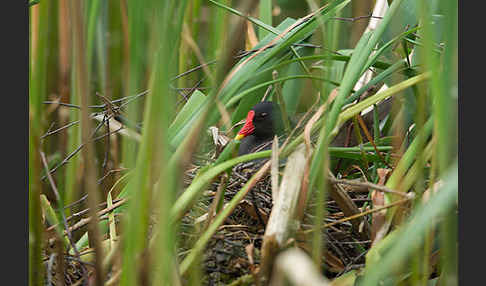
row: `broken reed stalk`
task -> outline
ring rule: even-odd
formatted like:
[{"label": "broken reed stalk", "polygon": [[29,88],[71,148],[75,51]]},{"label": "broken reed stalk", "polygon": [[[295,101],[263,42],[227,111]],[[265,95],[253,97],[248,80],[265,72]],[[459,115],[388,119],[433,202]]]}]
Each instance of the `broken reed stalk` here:
[{"label": "broken reed stalk", "polygon": [[263,240],[262,251],[261,280],[268,280],[271,274],[275,258],[279,250],[285,243],[289,237],[291,232],[291,223],[295,214],[305,168],[307,161],[305,146],[301,143],[297,148],[289,157],[285,168],[278,195],[275,200],[265,232]]}]

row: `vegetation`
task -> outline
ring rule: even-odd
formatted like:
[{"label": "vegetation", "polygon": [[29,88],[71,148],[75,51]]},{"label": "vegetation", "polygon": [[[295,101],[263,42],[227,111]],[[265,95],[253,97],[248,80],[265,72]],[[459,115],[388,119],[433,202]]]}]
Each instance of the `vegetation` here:
[{"label": "vegetation", "polygon": [[[457,148],[458,30],[457,1],[376,0],[374,6],[351,0],[313,1],[264,0],[256,1],[202,0],[48,1],[30,1],[29,128],[29,285],[276,285],[458,285],[457,233],[458,157]],[[236,157],[237,140],[232,139],[249,109],[263,98],[281,103],[284,118],[298,118],[289,135],[271,149]],[[255,164],[261,157],[268,160]],[[249,173],[242,167],[251,166]]]}]

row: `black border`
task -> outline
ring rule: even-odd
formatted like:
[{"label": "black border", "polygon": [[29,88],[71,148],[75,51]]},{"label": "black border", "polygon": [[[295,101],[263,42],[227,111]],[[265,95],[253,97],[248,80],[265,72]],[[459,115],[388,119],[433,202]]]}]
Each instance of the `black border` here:
[{"label": "black border", "polygon": [[[3,177],[2,184],[1,199],[4,203],[0,209],[0,216],[2,220],[2,241],[5,265],[3,274],[10,274],[2,277],[5,284],[24,285],[28,284],[28,167],[28,116],[29,112],[28,101],[29,82],[28,75],[29,45],[29,18],[27,1],[5,1],[2,6],[0,20],[0,26],[3,27],[1,48],[3,57],[1,64],[2,69],[1,92],[3,108],[0,117],[2,124],[1,151],[2,173]],[[7,283],[11,281],[15,283]]]}]

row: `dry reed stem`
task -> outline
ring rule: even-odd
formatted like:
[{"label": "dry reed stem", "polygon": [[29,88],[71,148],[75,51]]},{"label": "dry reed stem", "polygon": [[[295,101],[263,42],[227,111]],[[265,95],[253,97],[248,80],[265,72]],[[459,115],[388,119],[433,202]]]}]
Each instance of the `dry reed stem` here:
[{"label": "dry reed stem", "polygon": [[285,168],[277,199],[273,205],[269,220],[264,235],[262,249],[262,258],[261,271],[263,280],[269,279],[277,251],[283,246],[290,235],[291,229],[291,222],[295,215],[304,173],[307,161],[305,145],[301,143],[289,157]]}]

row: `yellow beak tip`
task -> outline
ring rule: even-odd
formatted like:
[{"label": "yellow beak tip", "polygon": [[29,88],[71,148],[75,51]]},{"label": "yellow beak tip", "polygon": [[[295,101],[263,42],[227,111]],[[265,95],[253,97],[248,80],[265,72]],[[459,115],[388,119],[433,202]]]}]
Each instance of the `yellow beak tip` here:
[{"label": "yellow beak tip", "polygon": [[245,137],[245,136],[241,134],[237,134],[235,138],[235,140],[240,140]]}]

